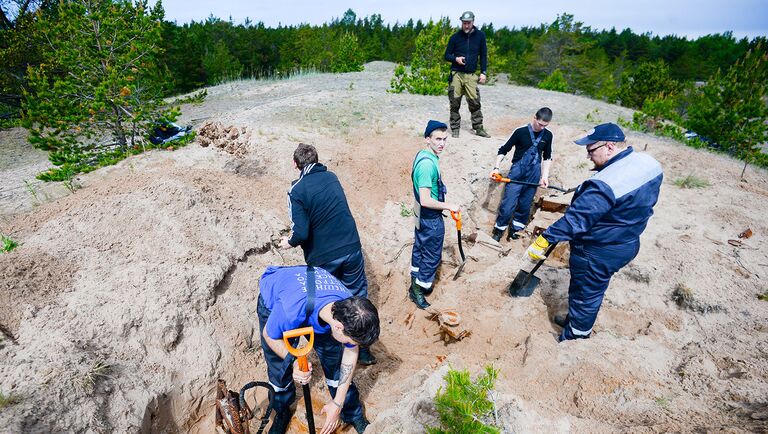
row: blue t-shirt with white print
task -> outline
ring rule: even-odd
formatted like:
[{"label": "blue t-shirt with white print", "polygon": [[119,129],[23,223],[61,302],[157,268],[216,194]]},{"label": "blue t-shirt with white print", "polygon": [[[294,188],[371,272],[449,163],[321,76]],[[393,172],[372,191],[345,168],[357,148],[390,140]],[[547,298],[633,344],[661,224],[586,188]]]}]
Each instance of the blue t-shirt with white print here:
[{"label": "blue t-shirt with white print", "polygon": [[307,292],[306,285],[306,266],[295,266],[287,267],[269,266],[261,277],[259,285],[261,295],[266,306],[271,312],[264,329],[269,337],[277,340],[282,339],[283,332],[311,325],[316,334],[326,334],[331,332],[330,326],[324,322],[321,326],[318,315],[321,309],[330,303],[351,297],[351,295],[341,282],[324,269],[314,266],[315,273],[316,289],[314,309],[307,322],[306,313]]}]

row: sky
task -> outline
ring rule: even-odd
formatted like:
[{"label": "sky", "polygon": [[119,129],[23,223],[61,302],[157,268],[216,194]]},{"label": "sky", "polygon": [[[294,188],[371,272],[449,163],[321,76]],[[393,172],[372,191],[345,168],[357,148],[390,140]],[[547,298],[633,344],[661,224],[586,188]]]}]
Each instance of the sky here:
[{"label": "sky", "polygon": [[262,21],[268,27],[306,23],[321,24],[340,17],[350,8],[361,18],[376,13],[380,14],[385,24],[404,23],[410,18],[426,21],[447,15],[458,28],[460,14],[469,7],[475,14],[477,27],[493,22],[495,28],[533,26],[554,21],[559,13],[573,14],[576,20],[597,30],[615,28],[619,31],[629,27],[635,33],[650,33],[661,36],[673,34],[692,38],[731,30],[736,38],[768,36],[768,0],[547,0],[539,2],[514,0],[488,0],[484,2],[416,0],[372,0],[368,1],[318,0],[284,0],[280,1],[246,0],[163,0],[167,20],[183,24],[194,20],[200,22],[212,15],[239,24],[249,17],[253,22]]}]

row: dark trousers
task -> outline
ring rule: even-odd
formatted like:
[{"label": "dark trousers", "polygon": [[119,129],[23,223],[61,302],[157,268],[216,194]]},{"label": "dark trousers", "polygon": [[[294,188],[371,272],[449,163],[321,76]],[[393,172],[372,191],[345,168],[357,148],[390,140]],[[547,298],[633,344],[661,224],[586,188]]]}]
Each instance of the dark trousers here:
[{"label": "dark trousers", "polygon": [[601,246],[570,243],[571,250],[569,263],[571,276],[569,290],[569,305],[567,321],[559,340],[582,339],[590,336],[606,290],[613,275],[632,260],[639,251],[639,239],[618,245],[605,245]]},{"label": "dark trousers", "polygon": [[415,229],[414,242],[411,261],[411,275],[422,288],[431,288],[438,267],[440,263],[445,232],[444,222],[442,217],[430,218],[422,218],[420,220],[420,229]]},{"label": "dark trousers", "polygon": [[[259,294],[257,308],[257,313],[259,321],[261,343],[267,367],[269,381],[275,391],[273,405],[276,413],[287,411],[296,397],[296,388],[292,376],[292,365],[295,358],[290,354],[284,359],[280,358],[267,344],[263,336],[263,330],[271,312],[264,304],[263,298]],[[314,349],[321,363],[331,397],[335,397],[340,374],[340,368],[343,349],[343,345],[337,341],[329,334],[315,334]],[[353,382],[349,387],[341,414],[342,421],[349,422],[363,416],[363,411],[358,390]],[[299,338],[295,338],[291,344],[295,346]]]},{"label": "dark trousers", "polygon": [[368,285],[365,273],[364,259],[361,250],[355,252],[338,258],[318,266],[326,270],[339,280],[350,292],[354,296],[358,296],[368,298]]},{"label": "dark trousers", "polygon": [[[510,229],[510,233],[522,230],[528,223],[530,215],[531,205],[538,187],[512,183],[510,182],[505,185],[502,199],[499,205],[495,227],[503,231],[507,228],[511,219],[513,227]],[[509,173],[509,178],[513,180],[531,183],[538,183],[541,176],[541,165],[530,162],[530,156],[526,155],[525,157],[511,167]]]}]

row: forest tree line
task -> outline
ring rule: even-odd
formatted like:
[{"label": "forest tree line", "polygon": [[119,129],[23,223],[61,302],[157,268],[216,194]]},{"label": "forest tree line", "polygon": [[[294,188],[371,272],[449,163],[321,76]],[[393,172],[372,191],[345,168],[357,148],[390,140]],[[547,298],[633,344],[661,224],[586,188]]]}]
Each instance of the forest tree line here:
[{"label": "forest tree line", "polygon": [[[121,148],[133,144],[133,135],[146,129],[157,117],[174,119],[174,110],[162,106],[161,99],[234,79],[282,78],[306,71],[345,72],[362,70],[364,62],[379,60],[398,62],[401,75],[407,67],[433,66],[431,91],[444,92],[441,73],[449,67],[442,59],[443,40],[457,30],[446,17],[434,22],[413,21],[385,23],[379,13],[359,18],[352,9],[322,25],[294,25],[271,27],[250,19],[238,24],[211,16],[203,21],[180,24],[166,20],[160,1],[152,6],[147,0],[0,0],[0,115],[7,124],[22,115],[33,134],[33,144],[57,154],[56,163],[65,164],[84,134],[76,128],[117,128]],[[743,125],[741,137],[723,137],[722,122],[738,122],[737,115],[752,121],[749,131],[750,151],[765,141],[766,37],[736,39],[729,31],[691,39],[673,35],[661,36],[624,29],[595,30],[565,12],[551,23],[511,28],[482,24],[489,46],[489,73],[496,76],[503,74],[513,83],[584,95],[642,110],[632,121],[636,127],[663,128],[665,120],[696,127],[699,132],[722,142],[742,159],[748,158],[731,141],[745,139]],[[742,97],[751,98],[746,110],[730,110],[730,117],[718,112],[717,106]],[[72,94],[81,99],[77,104],[56,100]],[[93,33],[92,28],[112,31]],[[88,111],[77,116],[72,110]]]}]

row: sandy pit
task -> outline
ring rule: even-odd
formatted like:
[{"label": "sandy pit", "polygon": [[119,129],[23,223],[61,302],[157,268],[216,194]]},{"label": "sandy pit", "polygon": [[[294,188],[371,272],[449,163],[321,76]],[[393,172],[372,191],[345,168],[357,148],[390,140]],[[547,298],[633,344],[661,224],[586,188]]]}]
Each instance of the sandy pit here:
[{"label": "sandy pit", "polygon": [[[285,193],[295,175],[290,155],[299,141],[316,145],[321,160],[341,178],[361,235],[372,299],[381,312],[382,335],[372,349],[380,362],[354,374],[372,423],[367,433],[418,433],[438,421],[432,400],[449,366],[479,374],[487,363],[500,369],[495,396],[499,425],[509,432],[768,432],[768,303],[757,298],[768,290],[768,173],[751,168],[740,182],[741,162],[648,135],[628,133],[630,144],[661,161],[665,174],[660,200],[642,238],[640,255],[612,279],[591,340],[557,344],[552,315],[566,310],[569,271],[557,260],[538,271],[542,281],[531,298],[511,298],[505,290],[520,269],[532,266],[522,257],[530,238],[502,242],[499,249],[486,245],[501,190],[487,179],[499,146],[541,106],[552,107],[555,144],[551,183],[573,188],[591,174],[582,148],[569,143],[596,123],[631,117],[630,110],[581,97],[503,84],[481,88],[488,140],[472,135],[465,104],[461,138],[450,139],[441,164],[451,200],[463,205],[466,265],[458,280],[451,280],[459,260],[455,228],[449,219],[440,278],[430,301],[436,309],[457,311],[470,335],[457,342],[442,340],[437,324],[406,298],[413,218],[400,214],[413,202],[408,175],[427,119],[448,120],[448,98],[386,93],[394,65],[375,61],[361,73],[304,76],[282,81],[239,81],[210,88],[204,104],[184,106],[181,122],[206,133],[183,149],[151,151],[78,178],[82,188],[72,194],[51,183],[56,194],[34,197],[23,184],[46,166],[43,156],[32,151],[3,162],[0,230],[21,244],[0,258],[0,392],[15,401],[0,408],[0,433],[90,432],[214,433],[215,380],[223,377],[232,389],[267,376],[259,345],[256,309],[258,278],[268,264],[300,264],[301,250],[277,251],[274,243],[290,228]],[[703,189],[681,189],[673,180],[692,174],[710,183]],[[22,130],[0,131],[0,143],[24,149]],[[316,414],[329,397],[318,377],[312,384]],[[305,432],[303,403],[299,402],[289,432]],[[558,215],[541,211],[529,227],[551,224]],[[546,192],[545,199],[568,203],[570,196]],[[738,243],[728,243],[749,227],[754,234]],[[688,302],[679,304],[681,287]]]}]

